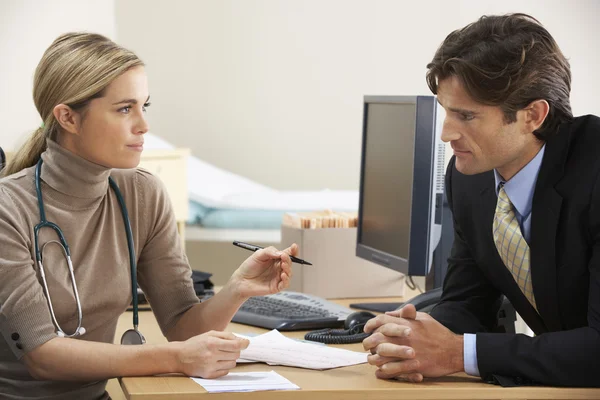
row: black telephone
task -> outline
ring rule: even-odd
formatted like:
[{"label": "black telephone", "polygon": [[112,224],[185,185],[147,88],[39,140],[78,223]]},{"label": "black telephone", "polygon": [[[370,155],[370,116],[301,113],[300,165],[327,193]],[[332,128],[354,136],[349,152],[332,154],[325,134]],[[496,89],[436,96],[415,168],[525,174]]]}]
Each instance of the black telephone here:
[{"label": "black telephone", "polygon": [[346,319],[344,325],[344,329],[323,329],[307,333],[305,336],[305,340],[315,341],[317,342],[329,344],[342,344],[357,343],[361,342],[371,334],[364,333],[364,327],[367,321],[375,317],[375,315],[366,311],[359,311],[350,314]]}]

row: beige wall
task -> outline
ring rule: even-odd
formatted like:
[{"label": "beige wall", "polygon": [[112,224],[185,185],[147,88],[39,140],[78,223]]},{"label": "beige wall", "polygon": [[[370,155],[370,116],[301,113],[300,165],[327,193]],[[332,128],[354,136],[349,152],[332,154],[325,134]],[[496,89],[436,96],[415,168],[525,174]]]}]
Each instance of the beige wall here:
[{"label": "beige wall", "polygon": [[273,187],[289,189],[355,189],[358,185],[361,134],[362,98],[363,94],[429,94],[424,78],[425,66],[447,34],[484,14],[520,11],[533,14],[547,26],[571,61],[574,79],[572,100],[575,114],[600,113],[600,103],[597,99],[600,83],[597,69],[600,64],[600,28],[596,20],[600,12],[600,1],[582,0],[572,2],[540,0],[469,1],[263,0],[163,1],[129,0],[116,2],[116,16],[119,41],[137,52],[147,62],[153,106],[149,113],[153,132],[180,146],[190,147],[195,155],[209,162]]},{"label": "beige wall", "polygon": [[600,102],[595,95],[600,90],[600,78],[595,71],[600,62],[600,26],[593,20],[600,12],[600,1],[580,0],[569,5],[559,0],[448,1],[268,0],[174,0],[170,1],[148,0],[39,0],[0,0],[0,122],[0,146],[13,150],[41,122],[31,100],[32,74],[44,50],[59,33],[80,29],[100,32],[135,50],[148,64],[153,105],[149,114],[153,132],[180,146],[190,147],[194,154],[214,164],[273,187],[288,189],[356,189],[358,184],[361,133],[362,99],[363,94],[429,94],[423,78],[426,64],[446,34],[485,13],[528,12],[539,18],[553,34],[571,61],[573,74],[573,107],[575,114],[600,113]]},{"label": "beige wall", "polygon": [[0,0],[0,64],[0,119],[2,126],[0,130],[0,147],[13,150],[24,142],[25,138],[39,126],[41,119],[35,108],[32,98],[32,88],[34,71],[43,53],[56,37],[65,32],[77,30],[86,30],[101,33],[114,39],[116,33],[114,0]]}]

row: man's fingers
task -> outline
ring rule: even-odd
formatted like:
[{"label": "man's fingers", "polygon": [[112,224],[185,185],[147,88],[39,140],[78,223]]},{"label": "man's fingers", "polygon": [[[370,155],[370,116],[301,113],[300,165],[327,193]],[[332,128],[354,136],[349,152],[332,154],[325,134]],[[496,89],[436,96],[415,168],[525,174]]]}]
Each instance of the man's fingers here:
[{"label": "man's fingers", "polygon": [[419,373],[418,370],[420,363],[416,360],[408,360],[404,361],[389,362],[379,367],[376,373],[378,377],[382,377],[385,379],[393,378],[397,376],[404,375]]},{"label": "man's fingers", "polygon": [[406,381],[414,383],[418,383],[423,381],[423,375],[419,373],[402,374],[395,376],[391,376],[378,369],[375,373],[376,377],[380,379],[394,379],[402,381]]},{"label": "man's fingers", "polygon": [[376,317],[371,319],[366,323],[364,328],[364,332],[368,333],[372,332],[376,330],[381,326],[387,323],[398,323],[402,321],[398,318],[383,314]]},{"label": "man's fingers", "polygon": [[412,304],[407,304],[400,308],[400,309],[384,313],[387,315],[400,318],[409,319],[416,319],[417,315],[416,307]]},{"label": "man's fingers", "polygon": [[384,342],[386,339],[384,335],[378,332],[376,332],[363,340],[362,344],[365,351],[372,350],[370,349],[375,349],[379,344]]},{"label": "man's fingers", "polygon": [[400,359],[411,359],[415,357],[415,352],[413,348],[408,346],[403,345],[399,345],[391,343],[382,343],[377,345],[375,349],[377,355],[384,357],[392,357]]},{"label": "man's fingers", "polygon": [[388,323],[382,326],[376,331],[388,337],[395,337],[404,338],[409,337],[411,333],[411,329],[408,327],[394,323]]},{"label": "man's fingers", "polygon": [[406,381],[414,383],[418,383],[422,382],[424,378],[422,374],[418,373],[412,373],[410,374],[404,374],[394,377],[394,379]]},{"label": "man's fingers", "polygon": [[378,346],[379,344],[392,341],[399,344],[399,342],[406,342],[407,337],[406,334],[410,335],[410,330],[406,327],[396,325],[397,327],[386,329],[392,330],[399,334],[395,336],[385,334],[379,330],[363,340],[363,346],[364,350],[369,350]]},{"label": "man's fingers", "polygon": [[[400,354],[406,354],[406,356],[400,357],[390,357],[382,356],[378,354],[374,354],[368,355],[368,363],[371,365],[378,366],[378,367],[389,362],[399,361],[399,359],[410,359],[414,358],[414,352],[411,347],[405,346],[400,346],[405,348],[403,350],[399,350]],[[407,355],[410,353],[412,355]]]}]

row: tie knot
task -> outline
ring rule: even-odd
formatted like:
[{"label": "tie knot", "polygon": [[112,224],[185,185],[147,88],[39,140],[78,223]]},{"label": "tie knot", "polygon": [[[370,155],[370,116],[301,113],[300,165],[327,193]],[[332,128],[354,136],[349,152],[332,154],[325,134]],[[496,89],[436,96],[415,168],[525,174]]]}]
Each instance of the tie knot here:
[{"label": "tie knot", "polygon": [[512,204],[504,188],[504,186],[501,186],[499,190],[498,197],[497,206],[497,210],[500,210],[504,212],[508,212],[512,211]]}]

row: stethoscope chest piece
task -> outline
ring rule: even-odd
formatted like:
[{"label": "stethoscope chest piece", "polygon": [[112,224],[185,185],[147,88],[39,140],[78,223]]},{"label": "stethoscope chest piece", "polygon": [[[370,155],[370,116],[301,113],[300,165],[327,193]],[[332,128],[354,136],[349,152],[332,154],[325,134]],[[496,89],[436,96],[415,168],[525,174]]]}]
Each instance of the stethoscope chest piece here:
[{"label": "stethoscope chest piece", "polygon": [[145,344],[146,340],[142,333],[138,330],[134,328],[135,329],[129,329],[122,335],[121,342],[122,345],[140,345]]}]

